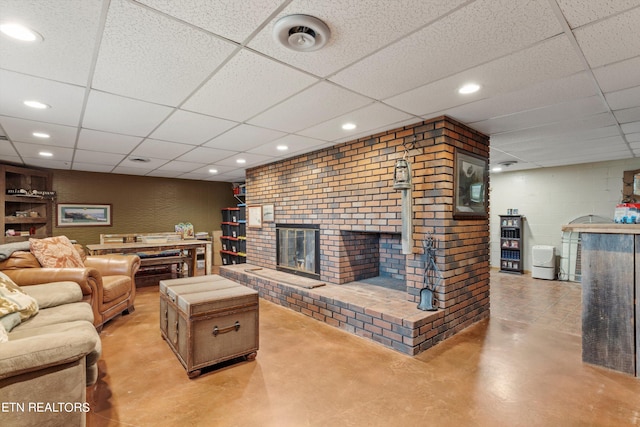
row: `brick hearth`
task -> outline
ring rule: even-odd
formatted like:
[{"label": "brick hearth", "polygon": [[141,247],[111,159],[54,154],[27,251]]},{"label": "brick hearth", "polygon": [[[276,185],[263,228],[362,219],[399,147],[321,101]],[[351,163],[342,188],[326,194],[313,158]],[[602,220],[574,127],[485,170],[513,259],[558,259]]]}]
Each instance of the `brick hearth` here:
[{"label": "brick hearth", "polygon": [[[258,267],[248,264],[239,264],[220,267],[220,274],[258,291],[260,297],[286,307],[354,334],[377,342],[385,346],[410,355],[415,355],[434,344],[434,338],[443,324],[444,311],[428,312],[418,310],[416,304],[406,301],[404,292],[378,286],[369,285],[363,282],[353,282],[341,285],[328,284],[310,289],[304,289],[290,284],[301,278],[291,274],[287,284],[275,278],[269,278],[269,269],[262,269],[260,277],[250,271]],[[308,283],[312,279],[304,279]]]}]

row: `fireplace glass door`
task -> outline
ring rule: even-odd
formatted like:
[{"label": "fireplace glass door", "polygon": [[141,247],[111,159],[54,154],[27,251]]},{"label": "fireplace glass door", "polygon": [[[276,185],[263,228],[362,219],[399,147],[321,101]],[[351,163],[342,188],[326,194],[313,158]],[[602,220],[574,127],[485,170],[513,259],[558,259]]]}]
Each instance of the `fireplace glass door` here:
[{"label": "fireplace glass door", "polygon": [[314,278],[319,278],[319,229],[315,226],[277,225],[277,266],[279,270],[287,271],[292,273]]}]

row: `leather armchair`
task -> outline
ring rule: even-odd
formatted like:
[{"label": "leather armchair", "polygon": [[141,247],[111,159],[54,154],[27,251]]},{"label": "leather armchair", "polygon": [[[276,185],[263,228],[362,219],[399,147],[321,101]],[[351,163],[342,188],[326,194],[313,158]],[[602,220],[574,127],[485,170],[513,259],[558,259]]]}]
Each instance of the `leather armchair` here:
[{"label": "leather armchair", "polygon": [[23,251],[14,252],[8,259],[0,262],[0,270],[20,286],[62,281],[72,281],[78,283],[82,290],[84,300],[90,303],[94,316],[94,325],[99,332],[106,322],[121,313],[128,314],[134,311],[136,289],[134,276],[140,267],[140,258],[136,255],[113,255],[85,256],[82,247],[76,246],[82,256],[85,268],[42,268],[34,255],[29,252]]}]

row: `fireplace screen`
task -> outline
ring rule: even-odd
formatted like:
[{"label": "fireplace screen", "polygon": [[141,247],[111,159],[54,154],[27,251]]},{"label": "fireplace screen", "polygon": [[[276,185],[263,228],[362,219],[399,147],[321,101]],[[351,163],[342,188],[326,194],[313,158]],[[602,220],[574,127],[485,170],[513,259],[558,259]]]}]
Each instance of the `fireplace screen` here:
[{"label": "fireplace screen", "polygon": [[311,225],[288,225],[277,225],[276,229],[277,261],[277,269],[304,276],[314,278],[319,278],[319,227]]}]

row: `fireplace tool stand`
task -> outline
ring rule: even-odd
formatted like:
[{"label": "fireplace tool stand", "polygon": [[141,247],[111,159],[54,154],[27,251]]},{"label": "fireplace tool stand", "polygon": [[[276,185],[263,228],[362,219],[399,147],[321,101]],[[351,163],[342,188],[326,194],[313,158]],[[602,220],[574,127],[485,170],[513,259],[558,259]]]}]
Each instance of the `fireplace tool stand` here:
[{"label": "fireplace tool stand", "polygon": [[420,290],[420,302],[417,308],[424,311],[437,311],[438,301],[435,293],[436,289],[440,287],[442,280],[442,275],[435,262],[435,241],[432,236],[428,236],[423,242],[423,245],[425,257],[425,267],[423,280],[425,287]]}]

